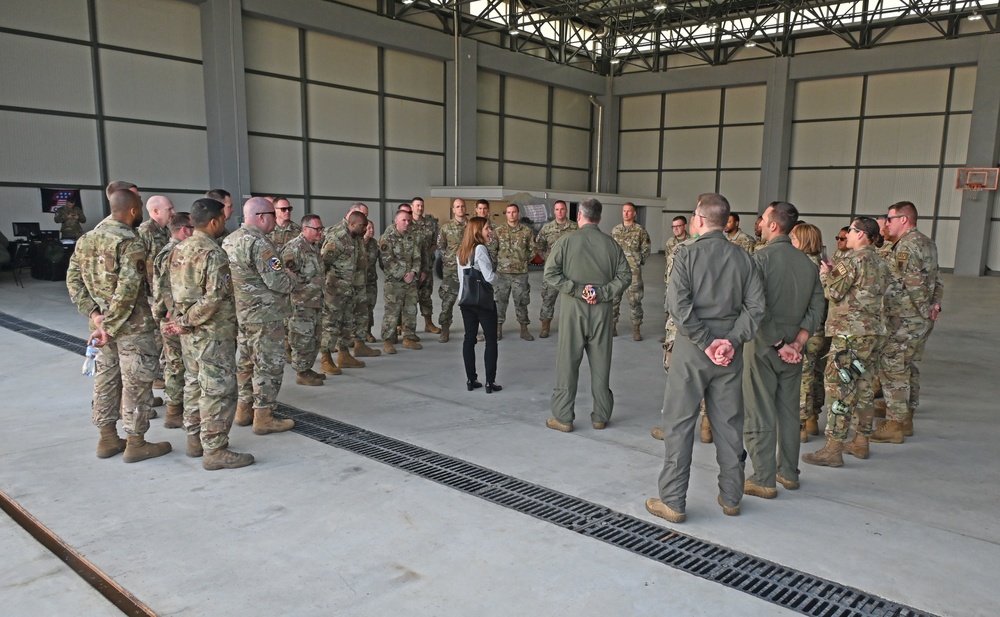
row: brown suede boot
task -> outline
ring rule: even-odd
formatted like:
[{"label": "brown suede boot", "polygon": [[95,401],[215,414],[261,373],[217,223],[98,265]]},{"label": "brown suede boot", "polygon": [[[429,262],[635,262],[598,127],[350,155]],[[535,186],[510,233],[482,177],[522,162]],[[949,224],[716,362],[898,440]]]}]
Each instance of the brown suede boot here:
[{"label": "brown suede boot", "polygon": [[540,331],[539,338],[549,338],[550,334],[551,319],[542,319]]},{"label": "brown suede boot", "polygon": [[369,331],[365,336],[365,341],[368,343],[375,343],[377,340],[371,332],[370,329]]},{"label": "brown suede boot", "polygon": [[422,349],[422,345],[418,342],[409,337],[403,338],[402,346],[407,349],[418,350]]},{"label": "brown suede boot", "polygon": [[342,374],[342,370],[335,364],[332,358],[331,352],[326,351],[322,353],[321,369],[325,374],[334,375],[338,375]]},{"label": "brown suede boot", "polygon": [[450,336],[450,325],[446,325],[442,324],[441,329],[441,333],[439,339],[439,343],[448,343]]},{"label": "brown suede boot", "polygon": [[911,413],[903,420],[902,425],[902,430],[904,437],[912,437],[914,433],[913,430],[913,414]]},{"label": "brown suede boot", "polygon": [[497,339],[498,341],[503,339],[503,324],[501,323],[502,324],[498,324],[497,331]]},{"label": "brown suede boot", "polygon": [[341,368],[363,368],[366,366],[365,362],[358,360],[351,355],[349,351],[345,350],[338,350],[337,365]]},{"label": "brown suede boot", "polygon": [[706,414],[701,417],[700,437],[701,443],[713,443],[713,437],[710,423]]},{"label": "brown suede boot", "polygon": [[126,448],[126,440],[119,437],[115,423],[99,426],[101,435],[97,447],[97,458],[109,458],[123,452]]},{"label": "brown suede boot", "polygon": [[662,427],[654,427],[651,431],[651,435],[654,439],[662,441],[664,440],[664,435]]},{"label": "brown suede boot", "polygon": [[200,434],[187,434],[186,455],[187,457],[196,458],[203,456],[203,448],[200,439]]},{"label": "brown suede boot", "polygon": [[806,463],[820,466],[839,467],[843,465],[842,453],[844,448],[844,444],[829,437],[823,448],[815,452],[802,455],[801,459]]},{"label": "brown suede boot", "polygon": [[163,427],[168,429],[181,428],[183,427],[183,405],[167,405],[166,414],[163,425]]},{"label": "brown suede boot", "polygon": [[124,452],[123,461],[127,463],[137,462],[161,456],[171,451],[172,447],[169,442],[160,442],[156,443],[146,442],[143,436],[137,436],[129,435],[127,438],[127,444]]},{"label": "brown suede boot", "polygon": [[290,419],[275,419],[273,416],[273,410],[259,408],[254,410],[253,433],[260,435],[265,435],[270,433],[287,431],[294,427],[294,421]]},{"label": "brown suede boot", "polygon": [[433,324],[431,316],[425,314],[424,318],[425,326],[425,332],[436,334],[440,334],[442,330]]},{"label": "brown suede boot", "polygon": [[809,435],[807,430],[804,426],[800,428],[800,443],[807,443],[809,440]]},{"label": "brown suede boot", "polygon": [[376,357],[381,355],[381,351],[369,347],[362,341],[359,339],[354,342],[353,355],[356,357]]},{"label": "brown suede boot", "polygon": [[323,381],[325,381],[327,376],[323,373],[319,373],[309,368],[306,372],[310,374],[312,376]]},{"label": "brown suede boot", "polygon": [[853,441],[843,443],[843,452],[854,456],[860,459],[869,459],[869,439],[862,435],[856,434]]},{"label": "brown suede boot", "polygon": [[805,428],[809,435],[819,435],[818,417],[814,416],[806,418]]},{"label": "brown suede boot", "polygon": [[639,341],[643,340],[643,339],[639,325],[633,325],[633,341]]},{"label": "brown suede boot", "polygon": [[254,463],[254,458],[251,454],[245,453],[239,453],[231,451],[227,448],[219,448],[214,450],[210,450],[204,453],[203,464],[203,470],[233,469],[248,466]]},{"label": "brown suede boot", "polygon": [[296,384],[310,386],[320,386],[324,384],[323,380],[310,374],[312,371],[304,371],[296,373]]},{"label": "brown suede boot", "polygon": [[892,419],[882,423],[879,427],[869,438],[870,442],[875,443],[885,443],[900,444],[904,443],[903,427],[902,423]]},{"label": "brown suede boot", "polygon": [[528,331],[528,324],[522,323],[520,326],[520,338],[527,341],[533,341],[534,339],[533,335]]},{"label": "brown suede boot", "polygon": [[398,353],[393,343],[387,340],[383,344],[383,351],[387,354],[392,355]]},{"label": "brown suede boot", "polygon": [[252,424],[253,420],[253,416],[251,404],[250,402],[246,402],[238,401],[234,421],[239,426],[248,426]]}]

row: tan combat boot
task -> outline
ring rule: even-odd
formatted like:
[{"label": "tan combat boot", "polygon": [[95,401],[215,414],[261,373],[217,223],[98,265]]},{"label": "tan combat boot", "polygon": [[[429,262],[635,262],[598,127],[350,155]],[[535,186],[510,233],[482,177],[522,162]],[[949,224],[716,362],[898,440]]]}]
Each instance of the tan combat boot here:
[{"label": "tan combat boot", "polygon": [[842,450],[843,452],[843,443],[829,437],[823,448],[815,452],[802,455],[802,460],[807,463],[820,466],[839,467],[843,465]]},{"label": "tan combat boot", "polygon": [[428,316],[424,316],[425,326],[425,332],[436,334],[440,334],[442,330],[433,324],[431,316],[427,315]]},{"label": "tan combat boot", "polygon": [[387,354],[392,355],[398,353],[394,345],[391,341],[387,340],[383,344],[383,351]]},{"label": "tan combat boot", "polygon": [[542,319],[540,331],[539,338],[549,338],[550,334],[551,319]]},{"label": "tan combat boot", "polygon": [[313,386],[321,386],[325,382],[321,379],[313,376],[310,371],[302,371],[296,373],[296,383],[300,385]]},{"label": "tan combat boot", "polygon": [[651,431],[651,435],[654,439],[662,441],[664,440],[664,435],[662,427],[654,427]]},{"label": "tan combat boot", "polygon": [[200,434],[187,434],[186,453],[186,457],[197,458],[202,456],[204,452],[200,439]]},{"label": "tan combat boot", "polygon": [[807,430],[804,425],[800,429],[800,443],[807,443],[809,440],[809,435]]},{"label": "tan combat boot", "polygon": [[250,402],[246,402],[238,401],[234,421],[239,426],[248,426],[252,424],[253,420],[253,416],[251,404]]},{"label": "tan combat boot", "polygon": [[528,331],[528,324],[522,323],[520,326],[520,338],[527,341],[533,341],[534,339],[533,335]]},{"label": "tan combat boot", "polygon": [[751,480],[747,479],[744,486],[744,494],[759,497],[766,499],[774,499],[777,495],[777,489],[774,487],[766,487],[759,485]]},{"label": "tan combat boot", "polygon": [[210,450],[204,453],[203,464],[203,470],[233,469],[248,466],[254,463],[254,458],[251,454],[245,453],[239,453],[228,450],[228,448],[219,448],[214,450]]},{"label": "tan combat boot", "polygon": [[354,342],[353,355],[356,357],[376,357],[381,355],[380,351],[369,347],[362,341],[359,339]]},{"label": "tan combat boot", "polygon": [[639,341],[643,340],[639,325],[634,325],[633,328],[633,340],[635,341]]},{"label": "tan combat boot", "polygon": [[702,443],[713,443],[713,438],[711,426],[707,415],[703,415],[701,418],[700,435],[700,439]]},{"label": "tan combat boot", "polygon": [[126,448],[126,440],[119,437],[115,423],[99,426],[101,435],[97,447],[97,458],[109,458],[123,452]]},{"label": "tan combat boot", "polygon": [[327,380],[326,379],[326,375],[322,373],[315,372],[314,370],[310,369],[309,368],[306,372],[310,374],[312,376],[323,381]]},{"label": "tan combat boot", "polygon": [[904,443],[903,424],[895,420],[890,419],[883,423],[869,438],[870,442],[875,443],[885,443],[900,444]]},{"label": "tan combat boot", "polygon": [[403,340],[402,345],[404,348],[412,350],[418,350],[422,349],[422,345],[411,337],[405,337]]},{"label": "tan combat boot", "polygon": [[849,442],[845,442],[843,446],[843,452],[854,456],[860,459],[869,459],[869,439],[862,435],[856,434],[853,440]]},{"label": "tan combat boot", "polygon": [[365,341],[368,343],[374,343],[378,340],[374,337],[369,328],[369,332],[365,335]]},{"label": "tan combat boot", "polygon": [[163,427],[168,429],[181,428],[183,427],[183,405],[167,405],[166,414],[163,425]]},{"label": "tan combat boot", "polygon": [[254,409],[253,432],[259,435],[265,435],[271,433],[287,431],[294,427],[294,421],[290,419],[275,419],[273,416],[273,410],[264,408]]},{"label": "tan combat boot", "polygon": [[127,438],[127,444],[124,452],[123,461],[127,463],[137,462],[161,456],[171,451],[172,447],[169,442],[160,442],[156,443],[146,442],[143,436],[137,436],[129,435]]},{"label": "tan combat boot", "polygon": [[450,336],[450,325],[441,325],[441,333],[439,339],[439,343],[448,343]]},{"label": "tan combat boot", "polygon": [[498,324],[497,331],[497,339],[498,341],[503,339],[503,324]]},{"label": "tan combat boot", "polygon": [[819,435],[818,416],[810,416],[806,418],[805,428],[809,435]]},{"label": "tan combat boot", "polygon": [[912,412],[902,421],[902,429],[904,437],[912,437],[914,433],[913,430],[913,416]]},{"label": "tan combat boot", "polygon": [[339,350],[336,363],[341,368],[363,368],[366,366],[365,362],[358,360],[351,355],[349,351],[345,350]]},{"label": "tan combat boot", "polygon": [[321,369],[325,374],[336,375],[342,374],[342,370],[334,363],[330,352],[327,351],[322,353]]}]

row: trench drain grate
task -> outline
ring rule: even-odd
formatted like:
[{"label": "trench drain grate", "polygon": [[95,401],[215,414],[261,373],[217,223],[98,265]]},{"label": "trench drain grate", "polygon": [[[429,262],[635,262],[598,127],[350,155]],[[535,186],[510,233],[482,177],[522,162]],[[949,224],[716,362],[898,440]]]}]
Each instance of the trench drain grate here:
[{"label": "trench drain grate", "polygon": [[[677,532],[671,529],[483,467],[321,415],[280,404],[276,415],[296,420],[293,431],[316,441],[361,455],[480,498],[609,544],[799,613],[813,617],[935,617],[931,614],[865,592]],[[0,326],[78,354],[85,352],[85,340],[0,312]]]}]

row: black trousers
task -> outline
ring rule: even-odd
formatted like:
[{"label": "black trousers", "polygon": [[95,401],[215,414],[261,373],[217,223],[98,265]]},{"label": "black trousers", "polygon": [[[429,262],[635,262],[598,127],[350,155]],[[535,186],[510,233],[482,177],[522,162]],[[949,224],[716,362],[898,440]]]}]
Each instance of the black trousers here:
[{"label": "black trousers", "polygon": [[497,312],[474,308],[460,307],[465,331],[463,343],[463,357],[467,381],[473,381],[477,380],[475,350],[477,335],[481,325],[485,340],[485,374],[487,383],[495,383],[496,376],[498,352],[497,341]]}]

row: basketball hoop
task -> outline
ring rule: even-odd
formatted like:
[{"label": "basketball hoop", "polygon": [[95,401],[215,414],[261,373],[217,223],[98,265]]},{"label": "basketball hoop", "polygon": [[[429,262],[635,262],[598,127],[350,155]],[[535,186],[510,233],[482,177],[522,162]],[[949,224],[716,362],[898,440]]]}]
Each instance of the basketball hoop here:
[{"label": "basketball hoop", "polygon": [[956,185],[956,189],[972,192],[971,199],[976,200],[980,191],[987,190],[997,190],[998,186],[998,172],[1000,172],[1000,168],[962,168],[957,170]]}]

